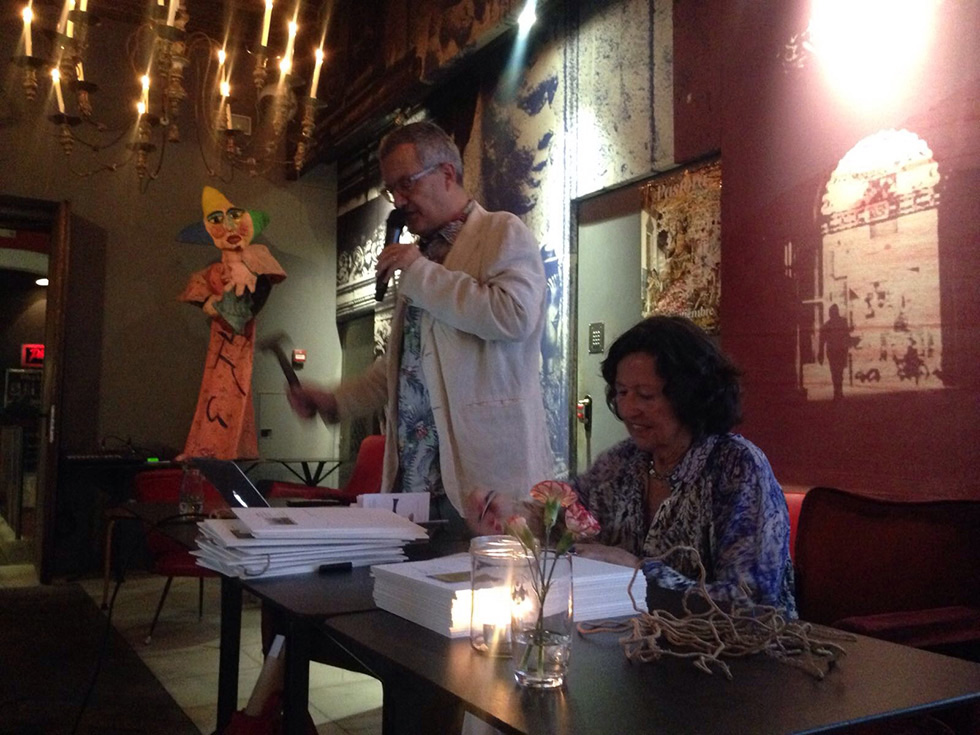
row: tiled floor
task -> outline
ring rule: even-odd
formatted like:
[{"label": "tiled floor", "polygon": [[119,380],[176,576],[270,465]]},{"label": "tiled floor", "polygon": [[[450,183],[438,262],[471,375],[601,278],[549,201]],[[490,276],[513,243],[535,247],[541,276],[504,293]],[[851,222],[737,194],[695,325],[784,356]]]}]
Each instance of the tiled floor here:
[{"label": "tiled floor", "polygon": [[[112,613],[114,625],[129,642],[158,679],[204,734],[214,731],[216,710],[220,599],[219,582],[214,579],[205,580],[204,616],[200,622],[197,617],[197,580],[175,579],[151,643],[144,640],[164,583],[162,577],[132,573],[119,588]],[[314,663],[310,671],[310,712],[320,735],[381,735],[381,684],[370,677]],[[261,668],[259,605],[246,599],[243,615],[239,680],[239,706],[244,707]],[[33,568],[29,565],[0,565],[0,588],[38,584]],[[102,579],[81,580],[81,585],[100,604],[102,595]]]}]

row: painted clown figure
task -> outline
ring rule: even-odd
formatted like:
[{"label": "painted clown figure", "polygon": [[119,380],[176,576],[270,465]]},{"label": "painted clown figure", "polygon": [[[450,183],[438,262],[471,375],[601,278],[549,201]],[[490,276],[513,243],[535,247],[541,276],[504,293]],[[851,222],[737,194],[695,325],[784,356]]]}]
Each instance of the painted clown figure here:
[{"label": "painted clown figure", "polygon": [[265,245],[251,243],[268,221],[266,214],[235,207],[219,190],[206,186],[202,194],[203,225],[212,242],[221,251],[221,260],[192,275],[179,300],[198,304],[211,319],[210,338],[202,382],[195,412],[183,453],[177,458],[212,457],[225,459],[258,457],[251,384],[254,355],[255,316],[265,303],[273,284],[283,280],[287,275]]}]

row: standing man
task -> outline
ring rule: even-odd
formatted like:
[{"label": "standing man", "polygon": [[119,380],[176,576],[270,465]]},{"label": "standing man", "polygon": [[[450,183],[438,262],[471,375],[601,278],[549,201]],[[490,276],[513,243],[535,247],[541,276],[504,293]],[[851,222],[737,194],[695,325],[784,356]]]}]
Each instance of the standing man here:
[{"label": "standing man", "polygon": [[419,244],[390,244],[379,254],[377,277],[385,282],[400,270],[399,291],[386,353],[365,374],[330,391],[311,387],[293,388],[289,395],[291,406],[303,417],[322,416],[330,422],[387,408],[383,492],[429,491],[433,496],[435,517],[467,516],[469,496],[479,489],[512,498],[524,497],[534,483],[552,477],[553,467],[539,377],[541,339],[545,316],[545,275],[538,247],[527,227],[512,213],[486,211],[462,187],[462,162],[458,148],[445,132],[428,121],[398,127],[380,142],[379,157],[385,196],[404,214],[408,229],[420,238]]},{"label": "standing man", "polygon": [[847,319],[840,314],[840,310],[838,304],[832,304],[829,309],[829,318],[820,328],[819,360],[822,364],[824,353],[827,357],[833,388],[833,400],[843,400],[843,381],[849,350],[852,343],[850,334],[851,328]]}]

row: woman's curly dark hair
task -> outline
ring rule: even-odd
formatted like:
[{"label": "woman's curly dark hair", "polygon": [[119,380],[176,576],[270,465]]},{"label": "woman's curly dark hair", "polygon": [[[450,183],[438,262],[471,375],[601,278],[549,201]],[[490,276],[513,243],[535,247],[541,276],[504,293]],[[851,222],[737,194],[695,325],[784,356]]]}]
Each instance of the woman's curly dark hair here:
[{"label": "woman's curly dark hair", "polygon": [[705,435],[727,433],[741,421],[739,370],[702,329],[686,318],[678,316],[654,316],[645,319],[632,327],[615,340],[600,368],[606,384],[606,403],[619,419],[615,398],[615,385],[617,368],[622,359],[631,354],[644,353],[654,357],[657,375],[664,381],[663,392],[679,421],[690,430],[695,438]]}]

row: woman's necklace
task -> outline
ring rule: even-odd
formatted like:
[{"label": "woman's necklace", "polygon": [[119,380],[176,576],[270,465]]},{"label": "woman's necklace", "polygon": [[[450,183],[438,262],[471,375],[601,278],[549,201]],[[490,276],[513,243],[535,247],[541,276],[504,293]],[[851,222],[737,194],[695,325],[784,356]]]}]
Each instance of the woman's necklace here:
[{"label": "woman's necklace", "polygon": [[669,476],[674,467],[670,467],[666,472],[662,473],[657,470],[653,459],[651,457],[648,467],[648,475],[654,480],[666,483],[668,482]]}]

